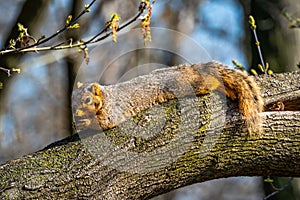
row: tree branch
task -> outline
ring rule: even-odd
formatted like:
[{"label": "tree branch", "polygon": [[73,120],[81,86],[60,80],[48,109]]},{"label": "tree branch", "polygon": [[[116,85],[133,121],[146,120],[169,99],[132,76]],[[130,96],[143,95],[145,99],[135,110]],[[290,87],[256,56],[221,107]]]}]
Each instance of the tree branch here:
[{"label": "tree branch", "polygon": [[[261,113],[265,119],[263,123],[264,135],[249,138],[235,102],[223,98],[215,93],[209,95],[172,100],[144,111],[117,127],[104,132],[94,131],[86,131],[52,144],[40,151],[0,165],[0,198],[37,199],[65,199],[74,198],[109,199],[148,199],[186,185],[224,177],[237,176],[265,176],[269,175],[284,176],[300,176],[300,111],[290,111],[268,112]],[[279,101],[300,100],[300,71],[296,72],[257,77],[266,105]]]},{"label": "tree branch", "polygon": [[[110,28],[106,24],[103,29],[99,31],[100,32],[86,41],[82,41],[82,40],[75,41],[75,44],[70,43],[72,44],[63,45],[68,42],[64,42],[56,45],[42,47],[38,47],[41,45],[51,40],[64,32],[69,28],[73,26],[79,19],[81,16],[88,12],[89,12],[90,7],[94,4],[96,0],[92,0],[91,4],[86,5],[82,12],[76,17],[63,27],[50,36],[40,39],[32,44],[22,47],[16,48],[12,48],[10,47],[6,49],[0,50],[0,55],[2,55],[10,53],[16,53],[35,52],[55,50],[60,50],[74,48],[79,48],[87,46],[96,43],[105,39],[112,35],[113,35],[113,31],[108,29]],[[118,32],[132,24],[139,19],[150,4],[148,6],[145,2],[141,1],[139,7],[139,11],[130,19],[123,24],[118,27],[117,27],[115,31]],[[153,1],[152,4],[154,3]]]}]

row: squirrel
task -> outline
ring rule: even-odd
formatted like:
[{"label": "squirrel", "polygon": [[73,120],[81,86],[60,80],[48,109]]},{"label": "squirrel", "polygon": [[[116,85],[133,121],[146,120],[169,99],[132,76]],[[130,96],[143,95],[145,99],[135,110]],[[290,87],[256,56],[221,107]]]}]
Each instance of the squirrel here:
[{"label": "squirrel", "polygon": [[154,70],[150,74],[137,77],[131,80],[113,85],[109,85],[105,86],[98,83],[80,83],[72,95],[74,117],[76,122],[76,126],[79,130],[87,127],[97,129],[101,128],[103,130],[109,129],[117,126],[128,118],[156,104],[162,103],[172,99],[179,98],[190,95],[204,95],[216,90],[223,93],[232,100],[237,100],[239,112],[243,115],[250,136],[255,132],[260,133],[259,126],[260,121],[259,114],[263,109],[263,102],[259,88],[252,77],[245,72],[238,70],[229,69],[228,67],[217,62],[210,62],[201,64],[185,65],[187,64]]}]

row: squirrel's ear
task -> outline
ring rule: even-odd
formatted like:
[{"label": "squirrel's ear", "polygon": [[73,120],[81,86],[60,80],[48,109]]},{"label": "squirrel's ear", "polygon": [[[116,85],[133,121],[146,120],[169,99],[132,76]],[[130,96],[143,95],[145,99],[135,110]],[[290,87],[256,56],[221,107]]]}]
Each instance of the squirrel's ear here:
[{"label": "squirrel's ear", "polygon": [[101,89],[99,84],[97,83],[93,83],[91,89],[92,89],[92,93],[96,95],[96,96],[100,96],[101,98],[102,94]]},{"label": "squirrel's ear", "polygon": [[83,86],[83,82],[82,84],[79,80],[76,85],[77,86],[77,90],[78,89]]}]

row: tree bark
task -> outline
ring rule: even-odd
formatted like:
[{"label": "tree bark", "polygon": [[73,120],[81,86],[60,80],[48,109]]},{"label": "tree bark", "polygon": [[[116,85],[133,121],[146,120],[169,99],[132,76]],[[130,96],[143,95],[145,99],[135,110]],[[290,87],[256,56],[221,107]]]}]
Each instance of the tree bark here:
[{"label": "tree bark", "polygon": [[[264,134],[260,136],[249,137],[241,116],[238,111],[236,102],[231,101],[215,91],[208,95],[172,100],[144,111],[117,127],[103,132],[97,131],[88,131],[77,134],[52,144],[40,151],[5,163],[0,166],[0,199],[7,199],[134,199],[147,199],[190,184],[220,178],[236,176],[265,176],[269,175],[284,176],[300,176],[300,110],[267,112],[261,113]],[[300,70],[296,72],[256,77],[261,87],[266,108],[280,100],[285,104],[298,102],[300,98]],[[292,108],[298,108],[298,104]]]}]

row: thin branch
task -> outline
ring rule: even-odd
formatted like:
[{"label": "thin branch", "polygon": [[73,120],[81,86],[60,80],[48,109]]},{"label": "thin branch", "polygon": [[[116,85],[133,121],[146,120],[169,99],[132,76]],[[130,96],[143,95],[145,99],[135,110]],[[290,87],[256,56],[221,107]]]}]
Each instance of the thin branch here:
[{"label": "thin branch", "polygon": [[[36,43],[26,47],[15,49],[11,49],[0,51],[1,56],[2,55],[8,53],[16,52],[20,53],[20,52],[24,53],[25,52],[37,52],[41,51],[58,50],[68,49],[72,48],[79,47],[79,48],[87,46],[89,44],[93,44],[103,40],[112,35],[112,31],[108,32],[105,36],[99,37],[107,31],[107,27],[104,28],[97,34],[90,39],[86,41],[79,41],[75,44],[61,45],[65,43],[66,42],[63,42],[54,46],[42,47],[37,47],[37,46],[46,42],[58,35],[64,31],[70,26],[71,26],[76,23],[77,20],[85,13],[86,13],[86,9],[90,8],[92,5],[96,0],[93,0],[89,5],[85,7],[85,10],[80,13],[68,26],[66,26],[60,30],[56,33],[49,37],[41,40]],[[118,32],[127,27],[138,19],[143,13],[145,9],[146,8],[139,9],[139,12],[131,19],[124,24],[119,27],[116,31]]]},{"label": "thin branch", "polygon": [[[52,39],[63,32],[69,28],[67,27],[69,27],[75,24],[83,14],[87,13],[87,9],[89,9],[96,1],[97,0],[93,0],[89,5],[85,7],[83,11],[73,20],[67,25],[66,25],[61,29],[54,34],[49,37],[39,41],[40,42],[38,42],[27,47],[28,48],[31,48],[47,42],[48,41]],[[19,50],[25,49],[26,47],[22,48]]]},{"label": "thin branch", "polygon": [[[65,43],[66,42],[63,42],[54,46],[42,47],[38,47],[34,46],[30,48],[28,47],[21,49],[12,49],[1,51],[0,54],[4,54],[14,52],[23,52],[21,53],[28,52],[37,52],[41,51],[58,50],[68,49],[78,47],[87,46],[85,45],[96,43],[105,39],[111,35],[112,33],[112,31],[111,31],[105,35],[97,39],[96,38],[100,36],[102,34],[108,29],[106,27],[103,29],[96,35],[87,41],[79,41],[75,44],[61,45]],[[142,15],[142,12],[140,12],[137,14],[130,20],[123,25],[120,26],[117,30],[118,33],[120,31],[134,22]]]},{"label": "thin branch", "polygon": [[260,42],[259,42],[256,30],[256,23],[254,17],[250,15],[249,18],[250,28],[252,29],[255,41],[255,43],[257,47],[258,53],[261,61],[261,65],[263,69],[263,71],[265,74],[269,74],[267,72],[267,68],[264,61],[261,48],[260,46]]},{"label": "thin branch", "polygon": [[[96,38],[105,32],[106,28],[104,29],[95,36],[86,42],[84,42],[84,45],[87,45],[89,43],[96,43],[107,38],[108,37],[112,34],[112,31],[104,36],[101,37],[97,39]],[[142,15],[142,12],[139,12],[139,13],[126,23],[125,24],[120,26],[117,30],[118,33],[120,31],[134,22]]]},{"label": "thin branch", "polygon": [[[40,51],[40,49],[38,48],[34,48],[37,47],[39,45],[43,44],[54,38],[65,31],[66,30],[77,22],[81,16],[85,14],[90,7],[97,1],[95,0],[93,0],[91,3],[86,6],[85,7],[83,11],[67,25],[66,25],[58,31],[52,35],[46,38],[39,40],[35,43],[31,45],[28,46],[15,49],[11,49],[0,51],[0,54],[4,54],[12,52],[27,52],[36,51]],[[49,50],[48,47],[47,50]],[[29,51],[27,50],[30,49]]]},{"label": "thin branch", "polygon": [[8,77],[11,76],[11,70],[3,67],[0,67],[0,70],[4,71],[7,75]]},{"label": "thin branch", "polygon": [[272,187],[275,191],[263,198],[263,200],[266,200],[277,194],[285,189],[289,186],[290,186],[292,181],[293,181],[294,178],[292,176],[287,182],[286,184],[285,182],[285,185],[279,188],[277,187],[272,183],[271,184]]}]

